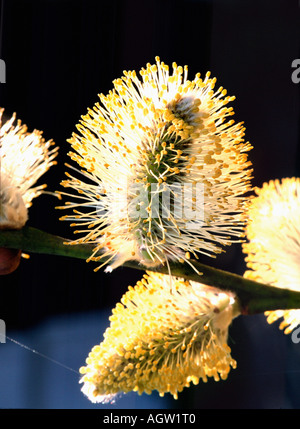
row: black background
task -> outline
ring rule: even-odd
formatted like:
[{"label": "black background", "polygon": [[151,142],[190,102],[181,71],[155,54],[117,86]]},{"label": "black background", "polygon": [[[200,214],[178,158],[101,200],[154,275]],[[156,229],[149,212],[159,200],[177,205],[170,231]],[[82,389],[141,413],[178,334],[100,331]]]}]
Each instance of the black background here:
[{"label": "black background", "polygon": [[[292,61],[299,56],[299,5],[297,0],[229,1],[166,0],[149,2],[133,0],[116,1],[44,0],[1,0],[0,58],[6,62],[6,84],[0,84],[0,103],[9,117],[13,112],[31,129],[43,130],[45,139],[53,139],[60,148],[57,166],[51,168],[41,180],[51,192],[60,189],[60,182],[63,178],[69,145],[66,141],[71,135],[81,115],[98,100],[97,93],[107,93],[112,87],[112,80],[122,75],[123,70],[138,70],[159,55],[162,61],[171,65],[174,60],[181,65],[188,64],[190,79],[198,72],[205,73],[208,69],[236,100],[233,104],[236,121],[245,121],[246,138],[255,146],[249,155],[254,167],[254,185],[261,186],[263,182],[272,179],[299,175],[299,85],[292,82]],[[295,345],[274,326],[267,325],[263,315],[237,318],[234,322],[229,335],[234,356],[238,362],[238,369],[233,371],[226,382],[202,384],[184,391],[174,407],[188,406],[198,408],[300,408],[300,346]],[[34,327],[46,318],[59,314],[72,314],[113,308],[129,285],[133,285],[143,274],[127,268],[120,268],[109,275],[102,272],[94,273],[92,263],[60,257],[32,254],[29,260],[23,260],[17,271],[0,279],[0,315],[10,329],[22,330]],[[43,195],[34,201],[27,224],[71,239],[72,231],[68,224],[57,220],[62,213],[55,209],[57,201],[49,195]],[[215,260],[202,257],[201,261],[239,274],[244,273],[245,265],[239,244],[227,249],[226,253]]]}]

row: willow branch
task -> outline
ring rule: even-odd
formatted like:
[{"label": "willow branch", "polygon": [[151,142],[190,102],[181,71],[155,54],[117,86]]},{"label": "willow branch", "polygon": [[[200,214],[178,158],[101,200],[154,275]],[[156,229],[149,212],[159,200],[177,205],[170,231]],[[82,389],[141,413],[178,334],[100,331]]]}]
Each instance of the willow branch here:
[{"label": "willow branch", "polygon": [[[268,310],[285,309],[296,309],[300,308],[300,292],[270,286],[247,279],[242,276],[205,265],[197,261],[192,261],[194,266],[201,274],[200,276],[189,264],[174,263],[170,262],[170,268],[173,275],[217,287],[223,290],[228,290],[234,292],[238,298],[243,314],[251,314],[260,313]],[[56,255],[80,259],[87,259],[91,254],[94,247],[92,244],[70,245],[64,244],[70,240],[30,227],[26,226],[20,230],[4,230],[0,231],[0,247],[4,247],[18,249],[22,249],[23,252]],[[145,271],[147,268],[135,261],[127,261],[124,266]],[[163,273],[168,273],[168,266],[161,266],[151,270]],[[105,262],[104,260],[97,263]]]}]

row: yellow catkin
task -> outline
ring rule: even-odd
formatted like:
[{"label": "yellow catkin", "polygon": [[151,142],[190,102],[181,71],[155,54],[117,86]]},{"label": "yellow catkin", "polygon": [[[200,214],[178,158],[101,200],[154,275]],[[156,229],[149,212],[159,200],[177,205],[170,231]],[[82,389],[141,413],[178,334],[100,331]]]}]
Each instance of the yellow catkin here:
[{"label": "yellow catkin", "polygon": [[4,114],[4,109],[0,107],[0,151],[1,155],[0,182],[0,229],[19,229],[24,226],[28,218],[28,208],[32,205],[32,200],[44,192],[46,185],[34,186],[38,180],[50,167],[56,163],[55,158],[59,147],[51,148],[54,144],[53,140],[46,141],[42,136],[42,132],[37,130],[29,133],[26,125],[22,125],[21,121],[16,119],[16,114],[3,123],[2,118]]},{"label": "yellow catkin", "polygon": [[[82,206],[80,218],[71,213],[61,219],[77,225],[77,230],[83,229],[80,243],[96,243],[92,257],[102,255],[106,260],[101,266],[108,265],[106,269],[111,271],[133,257],[147,268],[166,263],[168,259],[188,262],[186,254],[196,257],[197,252],[213,256],[225,246],[239,241],[243,231],[247,199],[242,197],[251,189],[251,168],[246,156],[252,145],[244,140],[245,128],[242,123],[235,123],[230,118],[235,112],[227,105],[235,99],[227,94],[223,87],[216,88],[216,80],[207,73],[203,79],[197,74],[193,80],[188,80],[188,68],[173,63],[171,68],[156,56],[156,64],[147,64],[138,74],[134,71],[125,71],[123,78],[113,80],[113,88],[107,95],[99,94],[100,101],[82,117],[77,129],[68,141],[72,145],[71,159],[79,165],[77,174],[81,179],[71,176],[61,183],[66,188],[71,188],[71,192],[60,192],[71,201],[60,207],[71,210]],[[191,193],[200,192],[198,186],[202,186],[200,201],[190,210]],[[145,209],[150,205],[152,215],[148,230],[144,229]],[[185,185],[194,187],[192,191],[187,191]],[[192,245],[190,239],[191,233],[194,238]]]},{"label": "yellow catkin", "polygon": [[[248,214],[248,220],[245,233],[248,240],[242,245],[248,269],[243,276],[257,281],[281,288],[300,291],[300,270],[299,266],[300,248],[300,223],[299,219],[300,207],[300,178],[284,178],[281,180],[277,179],[264,183],[262,187],[256,189],[256,194],[252,199]],[[279,310],[265,312],[268,323],[272,323],[282,318],[279,328],[288,334],[300,324],[300,310]]]},{"label": "yellow catkin", "polygon": [[226,380],[231,367],[236,368],[236,362],[231,356],[231,351],[227,344],[228,328],[233,318],[238,315],[234,295],[230,293],[225,293],[215,288],[162,274],[149,272],[134,288],[130,287],[112,313],[110,320],[110,326],[105,332],[103,342],[92,349],[86,362],[87,366],[81,368],[83,391],[92,402],[102,402],[121,392],[138,391],[138,393],[150,393],[155,389],[161,396],[168,392],[176,398],[179,393],[192,382],[196,385],[201,378],[204,382],[209,377]]}]

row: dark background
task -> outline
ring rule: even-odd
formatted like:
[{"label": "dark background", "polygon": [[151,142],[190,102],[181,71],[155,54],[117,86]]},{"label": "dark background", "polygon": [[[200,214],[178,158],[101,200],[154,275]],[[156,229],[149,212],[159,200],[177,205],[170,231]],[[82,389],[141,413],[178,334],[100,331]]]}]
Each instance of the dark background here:
[{"label": "dark background", "polygon": [[[98,100],[97,93],[107,93],[112,87],[112,80],[121,76],[124,70],[138,70],[159,55],[164,63],[189,65],[189,76],[209,70],[236,100],[233,104],[236,121],[245,121],[247,139],[255,146],[249,155],[254,167],[254,185],[260,186],[270,179],[299,175],[300,162],[299,141],[299,85],[292,82],[292,61],[299,56],[299,4],[297,0],[210,0],[156,0],[151,2],[132,0],[102,2],[87,0],[1,0],[0,58],[6,62],[6,84],[0,84],[0,103],[9,117],[13,112],[30,128],[43,130],[45,139],[53,139],[60,148],[58,164],[43,176],[41,183],[48,183],[48,191],[60,190],[70,147],[67,142],[82,114]],[[23,260],[17,271],[0,279],[0,318],[6,322],[7,334],[46,355],[76,369],[83,364],[92,346],[100,342],[110,312],[130,284],[134,285],[143,273],[122,267],[108,275],[101,272],[94,274],[92,263],[60,257],[32,254],[29,260]],[[109,407],[138,408],[300,408],[300,346],[292,343],[290,336],[284,336],[277,325],[268,326],[263,315],[237,318],[229,331],[233,357],[238,361],[238,368],[231,372],[226,382],[200,384],[184,390],[177,401],[152,396],[130,394]],[[96,408],[79,392],[78,375],[8,341],[0,346],[0,408]],[[48,194],[36,199],[30,211],[28,224],[51,233],[71,238],[72,232],[68,224],[57,220],[62,213],[54,209],[58,202]],[[245,267],[240,245],[229,247],[225,254],[215,260],[202,257],[202,262],[243,275]]]}]

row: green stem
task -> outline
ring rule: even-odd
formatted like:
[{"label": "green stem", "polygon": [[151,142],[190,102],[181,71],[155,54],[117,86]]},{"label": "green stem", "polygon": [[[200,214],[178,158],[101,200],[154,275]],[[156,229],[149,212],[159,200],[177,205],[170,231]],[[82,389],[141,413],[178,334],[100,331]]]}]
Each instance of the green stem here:
[{"label": "green stem", "polygon": [[69,245],[63,244],[72,240],[70,240],[54,235],[45,232],[32,227],[26,226],[20,230],[0,230],[0,247],[20,249],[24,252],[65,256],[80,259],[86,259],[89,257],[94,246],[90,245]]},{"label": "green stem", "polygon": [[[247,279],[242,276],[211,267],[203,264],[197,261],[193,261],[193,265],[202,274],[198,275],[190,265],[170,262],[170,268],[173,275],[196,281],[222,289],[234,292],[238,297],[243,314],[254,314],[263,312],[268,310],[285,309],[296,309],[300,308],[300,292],[270,286]],[[4,230],[0,231],[0,247],[20,249],[24,252],[56,255],[82,259],[87,259],[90,255],[94,247],[92,244],[70,245],[64,244],[70,240],[50,234],[32,227],[25,226],[22,230]],[[135,261],[127,261],[124,266],[145,271],[147,269]],[[162,266],[150,270],[168,274],[168,266]]]}]

